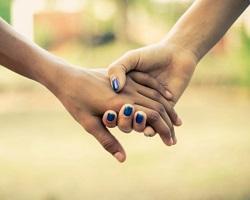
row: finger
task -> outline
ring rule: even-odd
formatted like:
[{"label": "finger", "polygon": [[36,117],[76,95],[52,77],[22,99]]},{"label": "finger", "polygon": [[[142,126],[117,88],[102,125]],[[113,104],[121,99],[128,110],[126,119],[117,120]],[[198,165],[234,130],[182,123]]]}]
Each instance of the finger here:
[{"label": "finger", "polygon": [[147,118],[146,113],[145,113],[142,111],[136,111],[134,115],[133,124],[133,129],[138,132],[143,132],[145,128],[146,124],[146,120]]},{"label": "finger", "polygon": [[126,156],[125,152],[123,148],[119,142],[109,131],[106,127],[102,124],[100,119],[96,117],[97,118],[90,119],[87,121],[85,121],[81,124],[85,124],[83,126],[86,130],[88,132],[94,136],[99,142],[103,147],[106,150],[110,153],[120,162],[124,162],[126,158]]},{"label": "finger", "polygon": [[152,127],[148,126],[143,130],[145,131],[143,131],[145,136],[148,137],[152,137],[156,135],[156,133]]},{"label": "finger", "polygon": [[[157,91],[153,89],[146,87],[142,85],[137,85],[137,89],[138,93],[139,93],[143,96],[145,96],[152,100],[159,103],[164,106],[164,108],[171,121],[174,125],[178,126],[182,125],[182,121],[171,104],[170,104],[168,100],[167,100]],[[157,106],[154,104],[152,105],[150,102],[150,106],[151,105]],[[148,105],[143,105],[146,107],[148,107]],[[159,105],[158,105],[158,106],[162,107]],[[140,102],[139,104],[141,105]],[[141,98],[140,100],[142,100]],[[150,108],[152,108],[151,106]]]},{"label": "finger", "polygon": [[172,100],[173,96],[158,80],[145,73],[141,72],[132,71],[128,73],[128,77],[129,75],[133,80],[139,84],[147,87],[159,92],[160,94],[168,100]]},{"label": "finger", "polygon": [[105,112],[102,119],[104,125],[109,128],[113,128],[116,127],[117,123],[117,114],[116,112],[112,110],[109,110]]},{"label": "finger", "polygon": [[149,98],[144,96],[142,96],[136,100],[136,104],[147,107],[148,108],[153,110],[160,115],[167,125],[169,127],[171,136],[173,138],[175,138],[175,131],[172,123],[166,111],[164,106],[160,103]]},{"label": "finger", "polygon": [[126,73],[136,68],[136,64],[137,66],[139,59],[140,61],[138,54],[135,52],[137,51],[129,51],[120,58],[111,64],[108,69],[108,75],[110,79],[111,85],[113,89],[115,92],[119,92],[124,87],[126,80]]},{"label": "finger", "polygon": [[145,112],[147,116],[147,124],[151,126],[160,136],[162,140],[166,145],[171,146],[173,143],[171,136],[171,132],[169,127],[168,126],[162,118],[160,114],[157,112],[153,110],[139,105],[135,105],[135,109],[138,110]]},{"label": "finger", "polygon": [[128,133],[132,131],[133,118],[134,112],[134,107],[130,104],[125,104],[121,109],[118,116],[118,126],[120,130],[126,133]]}]

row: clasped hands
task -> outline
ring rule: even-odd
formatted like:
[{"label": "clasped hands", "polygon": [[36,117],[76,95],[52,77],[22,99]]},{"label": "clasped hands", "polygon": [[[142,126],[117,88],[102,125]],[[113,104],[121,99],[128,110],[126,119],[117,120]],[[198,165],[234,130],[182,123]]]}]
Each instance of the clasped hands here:
[{"label": "clasped hands", "polygon": [[177,57],[170,52],[176,52],[177,48],[170,45],[171,51],[160,44],[155,45],[136,50],[132,50],[110,65],[109,70],[98,69],[94,70],[78,68],[63,62],[58,63],[61,70],[57,70],[57,75],[60,79],[54,83],[47,86],[58,98],[76,121],[78,121],[84,129],[95,137],[105,149],[113,155],[117,160],[121,162],[125,161],[126,157],[125,151],[119,142],[110,132],[107,128],[112,128],[118,125],[119,129],[127,133],[133,129],[138,132],[144,132],[145,135],[153,135],[157,132],[165,145],[171,146],[177,142],[174,130],[174,125],[181,125],[181,121],[177,115],[173,107],[184,89],[193,70],[187,70],[188,66],[195,65],[195,60],[192,54],[188,52],[179,53]]},{"label": "clasped hands", "polygon": [[77,122],[86,130],[96,138],[106,150],[112,154],[118,161],[123,162],[126,158],[125,152],[121,145],[108,129],[117,126],[124,132],[129,132],[133,129],[146,135],[152,135],[158,133],[163,142],[168,146],[176,144],[177,140],[175,136],[174,125],[181,125],[181,122],[173,107],[187,86],[198,60],[196,54],[194,54],[192,48],[188,48],[181,42],[176,44],[176,39],[169,37],[158,43],[139,49],[129,51],[110,65],[107,71],[102,69],[92,70],[73,66],[60,58],[51,54],[33,43],[24,38],[20,35],[6,23],[0,19],[0,41],[1,45],[0,52],[0,64],[17,73],[33,80],[45,86],[61,101],[64,106]]},{"label": "clasped hands", "polygon": [[[59,99],[74,118],[101,143],[103,147],[122,163],[126,158],[125,152],[120,144],[107,128],[118,126],[123,132],[129,132],[133,129],[146,135],[153,135],[157,132],[165,144],[169,146],[177,142],[173,126],[182,124],[173,108],[186,88],[199,61],[219,40],[245,9],[249,6],[249,2],[245,0],[239,1],[216,1],[212,4],[207,0],[201,1],[195,1],[187,11],[179,20],[161,42],[139,49],[129,51],[110,65],[107,71],[101,69],[93,70],[78,68],[69,64],[57,57],[50,54],[21,36],[0,18],[0,64],[15,72],[40,83],[48,88]],[[206,12],[206,18],[203,17]]]}]

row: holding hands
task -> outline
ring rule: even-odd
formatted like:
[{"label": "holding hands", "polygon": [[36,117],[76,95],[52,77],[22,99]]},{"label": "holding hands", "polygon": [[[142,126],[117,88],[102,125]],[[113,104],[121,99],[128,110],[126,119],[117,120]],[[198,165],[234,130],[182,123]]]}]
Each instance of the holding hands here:
[{"label": "holding hands", "polygon": [[[126,157],[125,152],[121,145],[105,126],[110,127],[117,125],[123,132],[129,132],[133,129],[139,132],[143,132],[147,135],[158,133],[165,144],[169,146],[176,143],[176,139],[174,131],[173,125],[180,125],[180,121],[172,106],[168,100],[171,96],[161,84],[160,81],[149,75],[139,72],[132,72],[128,74],[126,83],[124,82],[122,91],[118,94],[113,91],[109,83],[108,73],[101,69],[97,70],[80,69],[49,53],[24,38],[16,32],[7,24],[0,20],[0,64],[13,71],[40,83],[49,89],[62,103],[67,110],[73,117],[80,124],[91,134],[97,139],[104,148],[120,161],[124,161]],[[21,49],[21,51],[13,51],[13,49]],[[119,113],[117,119],[115,113]]]},{"label": "holding hands", "polygon": [[170,101],[171,105],[174,106],[185,89],[189,82],[194,70],[197,63],[197,59],[195,55],[190,51],[170,41],[166,40],[149,46],[127,52],[120,58],[114,62],[109,66],[108,74],[112,86],[114,78],[119,83],[119,87],[118,91],[122,90],[126,82],[126,74],[131,71],[137,71],[145,73],[150,76],[154,78],[160,85],[164,87],[165,93],[169,93],[173,95]]},{"label": "holding hands", "polygon": [[62,103],[75,120],[99,141],[101,145],[119,161],[122,162],[127,158],[124,149],[115,137],[106,129],[118,126],[121,131],[128,133],[133,129],[139,132],[143,132],[147,137],[158,133],[165,144],[169,146],[177,143],[173,125],[181,125],[181,121],[173,108],[189,83],[196,66],[199,61],[219,40],[250,3],[246,0],[224,0],[211,2],[210,0],[200,0],[195,2],[174,26],[163,41],[143,48],[129,51],[110,65],[108,71],[100,69],[95,70],[81,69],[71,65],[57,57],[52,55],[21,36],[0,18],[0,64],[15,72],[40,83],[49,89]]},{"label": "holding hands", "polygon": [[[60,67],[60,82],[53,84],[47,86],[58,98],[73,117],[77,121],[84,127],[86,131],[93,135],[100,143],[103,147],[120,161],[124,161],[126,156],[124,150],[121,145],[117,140],[102,123],[102,120],[106,126],[111,128],[117,125],[123,132],[130,132],[132,128],[139,132],[143,132],[145,128],[145,135],[146,134],[157,132],[165,144],[170,146],[176,142],[173,124],[178,125],[178,119],[177,115],[172,107],[166,99],[166,93],[164,89],[154,78],[139,72],[133,72],[128,75],[126,84],[122,92],[117,95],[109,86],[109,80],[104,70],[94,70],[80,69],[72,67],[65,63],[61,64],[56,63],[56,68]],[[151,83],[151,87],[140,85],[141,81],[145,81],[145,83]],[[116,112],[119,112],[118,120],[116,124],[117,116]],[[158,91],[153,89],[157,87]],[[54,66],[49,67],[54,69]]]}]

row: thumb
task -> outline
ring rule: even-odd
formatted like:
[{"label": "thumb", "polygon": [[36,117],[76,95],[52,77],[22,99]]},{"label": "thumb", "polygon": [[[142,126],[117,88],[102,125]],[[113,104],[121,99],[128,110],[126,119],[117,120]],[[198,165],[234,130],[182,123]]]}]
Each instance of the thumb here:
[{"label": "thumb", "polygon": [[126,156],[125,152],[123,148],[119,142],[109,131],[102,123],[100,119],[96,117],[97,118],[94,118],[90,125],[86,130],[95,137],[98,141],[104,148],[106,150],[110,153],[120,162],[124,162],[126,158]]},{"label": "thumb", "polygon": [[121,57],[110,65],[108,68],[108,77],[109,75],[111,85],[114,91],[117,92],[121,91],[124,86],[126,82],[126,73],[127,73],[132,70],[136,69],[140,59],[139,60],[139,55],[137,51],[133,50],[126,53]]}]

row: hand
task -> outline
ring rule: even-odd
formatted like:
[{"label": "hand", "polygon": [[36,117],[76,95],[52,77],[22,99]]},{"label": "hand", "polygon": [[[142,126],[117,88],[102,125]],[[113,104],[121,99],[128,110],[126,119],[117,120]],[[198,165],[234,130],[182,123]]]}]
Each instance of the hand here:
[{"label": "hand", "polygon": [[130,51],[126,53],[120,58],[114,62],[109,66],[108,75],[109,75],[112,87],[113,87],[114,79],[118,81],[118,86],[117,91],[121,91],[125,84],[126,80],[126,73],[133,71],[138,71],[146,73],[153,77],[163,85],[165,89],[170,91],[173,95],[172,105],[175,105],[181,95],[187,86],[197,63],[197,59],[193,53],[171,42],[166,41],[159,43],[142,48]]},{"label": "hand", "polygon": [[[53,92],[76,120],[89,132],[111,153],[120,161],[125,161],[125,152],[119,143],[108,131],[101,122],[101,117],[105,110],[110,109],[118,111],[121,106],[126,103],[130,103],[135,106],[134,109],[131,107],[127,109],[125,114],[128,116],[133,115],[133,112],[140,110],[144,111],[148,117],[147,123],[153,127],[156,131],[160,133],[162,139],[167,145],[172,145],[171,133],[173,138],[174,130],[170,120],[175,121],[171,116],[177,116],[170,114],[173,110],[163,96],[159,95],[155,96],[156,93],[148,88],[137,83],[130,79],[127,83],[123,93],[120,95],[115,94],[108,86],[108,79],[103,73],[96,71],[82,70],[72,67],[61,59],[42,49],[33,43],[25,39],[15,31],[6,23],[0,19],[0,64],[15,72],[40,83]],[[153,78],[145,76],[145,81],[153,84]],[[170,113],[169,117],[167,113]]]},{"label": "hand", "polygon": [[[134,109],[128,109],[127,116],[132,115],[137,111],[143,111],[147,116],[147,123],[155,130],[159,133],[161,138],[165,144],[170,145],[172,144],[171,134],[174,134],[173,126],[166,112],[173,113],[169,116],[177,116],[172,108],[163,96],[157,94],[158,102],[154,101],[156,93],[151,93],[149,88],[140,85],[128,77],[126,85],[123,90],[119,95],[113,92],[109,85],[109,81],[102,71],[94,70],[84,70],[68,66],[64,63],[55,63],[62,66],[56,67],[58,72],[57,76],[60,77],[60,82],[54,82],[46,85],[58,98],[73,117],[77,121],[91,134],[98,140],[105,149],[121,162],[123,162],[126,157],[125,152],[121,145],[102,123],[101,117],[106,110],[115,110],[117,113],[124,104],[128,103],[134,106]],[[149,76],[146,76],[146,82],[152,82]]]},{"label": "hand", "polygon": [[[118,124],[118,128],[122,131],[127,133],[132,131],[132,129],[138,132],[144,132],[144,135],[152,137],[152,136],[156,135],[156,133],[154,129],[146,124],[146,119],[147,117],[145,113],[141,111],[139,111],[130,116],[129,117],[124,115],[125,108],[128,106],[124,105],[120,111],[118,116],[117,118],[117,113],[115,111],[111,110],[106,111],[104,115],[103,116],[103,122],[105,126],[109,128],[113,128],[117,126]],[[168,91],[166,91],[164,87],[158,82],[154,79],[153,78],[149,78],[147,74],[139,72],[131,72],[127,75],[131,78],[136,82],[141,85],[147,86],[148,87],[147,92],[149,94],[155,98],[152,100],[158,101],[163,105],[167,103],[167,105],[166,109],[168,112],[169,108],[169,102],[168,104],[167,101],[162,102],[158,97],[160,97],[160,95],[164,96],[167,100],[171,100],[172,96],[172,94]],[[182,124],[181,120],[170,108],[170,113],[168,113],[171,120],[174,125],[179,126]],[[176,144],[177,140],[174,134],[173,140],[173,144]],[[130,107],[134,107],[131,104]],[[147,105],[153,107],[151,108],[155,108],[150,105]]]},{"label": "hand", "polygon": [[[134,109],[133,105],[124,104],[120,110],[118,116],[115,111],[111,110],[106,111],[103,116],[102,120],[104,125],[109,128],[115,128],[118,124],[118,128],[122,131],[127,133],[132,131],[132,129],[137,132],[139,133],[144,132],[145,137],[152,137],[156,135],[156,133],[154,129],[146,124],[147,118],[147,116],[145,112],[141,111],[136,111],[133,115],[129,116],[129,117],[124,114],[127,107],[129,106]],[[173,140],[173,144],[176,144],[176,139],[174,136]]]}]

